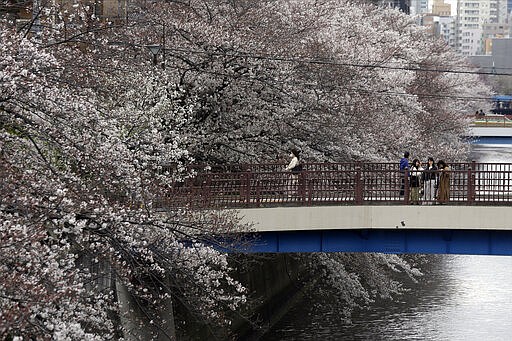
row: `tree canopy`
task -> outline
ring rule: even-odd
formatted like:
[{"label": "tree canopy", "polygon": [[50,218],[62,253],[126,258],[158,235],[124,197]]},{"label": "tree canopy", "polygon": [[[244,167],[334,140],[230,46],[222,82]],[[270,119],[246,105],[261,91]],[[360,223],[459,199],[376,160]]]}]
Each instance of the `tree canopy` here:
[{"label": "tree canopy", "polygon": [[[112,19],[99,17],[90,1],[41,3],[36,22],[16,28],[8,17],[0,20],[0,270],[0,337],[26,335],[42,339],[74,340],[115,338],[124,331],[117,331],[114,316],[122,310],[112,283],[122,283],[137,300],[145,318],[160,326],[166,324],[155,314],[172,292],[205,319],[225,324],[225,311],[235,310],[246,300],[244,287],[231,277],[227,256],[211,247],[217,233],[243,231],[236,218],[221,212],[205,212],[189,209],[161,210],[162,193],[177,181],[190,176],[186,165],[197,163],[261,162],[278,160],[289,147],[299,147],[310,161],[394,160],[404,148],[419,156],[464,157],[467,147],[461,138],[468,126],[468,115],[482,106],[478,99],[489,97],[489,90],[474,74],[453,72],[466,62],[400,12],[359,2],[331,0],[243,1],[193,0],[183,1],[130,1],[126,17]],[[384,275],[384,269],[401,269],[415,276],[418,272],[397,256],[369,255],[357,259],[371,269],[371,278],[357,277],[353,256],[317,257],[327,279],[343,292],[342,299],[350,303],[355,296],[367,301],[369,293],[389,294],[398,291],[396,282]],[[154,66],[147,45],[162,45]],[[157,327],[155,333],[165,332],[165,327]],[[374,278],[387,278],[380,284]]]}]

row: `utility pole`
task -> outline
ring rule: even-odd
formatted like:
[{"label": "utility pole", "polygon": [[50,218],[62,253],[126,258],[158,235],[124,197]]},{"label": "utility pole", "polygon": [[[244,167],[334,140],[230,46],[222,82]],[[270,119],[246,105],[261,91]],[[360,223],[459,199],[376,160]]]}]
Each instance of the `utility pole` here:
[{"label": "utility pole", "polygon": [[162,24],[163,29],[162,34],[162,69],[165,70],[166,64],[166,49],[165,45],[166,41],[166,37],[165,33],[166,27],[165,22],[163,23]]},{"label": "utility pole", "polygon": [[32,22],[31,26],[30,31],[35,34],[37,38],[39,38],[41,34],[40,13],[41,9],[40,8],[40,0],[33,0],[32,18]]}]

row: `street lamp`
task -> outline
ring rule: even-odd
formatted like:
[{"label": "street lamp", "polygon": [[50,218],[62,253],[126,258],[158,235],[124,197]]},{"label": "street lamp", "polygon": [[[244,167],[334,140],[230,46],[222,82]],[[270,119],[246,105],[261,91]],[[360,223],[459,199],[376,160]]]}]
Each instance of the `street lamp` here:
[{"label": "street lamp", "polygon": [[157,64],[157,56],[161,49],[162,48],[161,45],[146,45],[146,46],[150,51],[153,57],[153,65],[156,66]]},{"label": "street lamp", "polygon": [[146,46],[150,51],[153,57],[153,65],[156,66],[157,64],[157,56],[162,50],[162,69],[165,69],[166,57],[166,47],[165,49],[166,41],[166,27],[165,23],[161,23],[162,27],[162,29],[161,44],[146,45]]}]

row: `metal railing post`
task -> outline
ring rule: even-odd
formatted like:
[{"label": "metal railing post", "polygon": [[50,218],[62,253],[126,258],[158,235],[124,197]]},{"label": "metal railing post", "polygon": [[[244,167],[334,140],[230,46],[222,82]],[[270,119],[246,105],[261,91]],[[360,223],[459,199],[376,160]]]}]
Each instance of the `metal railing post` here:
[{"label": "metal railing post", "polygon": [[301,171],[298,175],[298,194],[301,201],[304,205],[307,201],[306,192],[306,188],[305,177],[304,175],[305,171]]},{"label": "metal railing post", "polygon": [[245,177],[244,182],[243,188],[244,186],[244,198],[245,204],[246,206],[250,206],[251,194],[251,180],[252,174],[250,170],[249,170],[244,173]]},{"label": "metal railing post", "polygon": [[475,187],[475,178],[474,165],[474,161],[472,167],[469,167],[467,177],[468,175],[468,186],[467,193],[468,199],[467,197],[468,204],[474,204],[475,200],[475,192],[476,194]]},{"label": "metal railing post", "polygon": [[310,206],[312,205],[313,191],[313,183],[309,177],[310,176],[307,176],[307,180],[308,196],[308,206]]},{"label": "metal railing post", "polygon": [[410,196],[409,177],[409,169],[405,169],[403,175],[404,173],[404,204],[407,205],[410,203]]},{"label": "metal railing post", "polygon": [[361,162],[357,162],[355,169],[356,170],[355,175],[355,203],[359,205],[363,203],[363,188],[362,173],[362,169]]},{"label": "metal railing post", "polygon": [[204,207],[208,207],[212,206],[212,200],[211,190],[212,180],[212,176],[211,172],[206,174],[206,179],[204,183],[204,187],[200,186],[203,187],[203,200],[202,205],[203,203]]},{"label": "metal railing post", "polygon": [[261,186],[262,182],[260,179],[256,179],[255,184],[256,184],[255,191],[255,201],[257,205],[255,206],[260,207],[261,201]]}]

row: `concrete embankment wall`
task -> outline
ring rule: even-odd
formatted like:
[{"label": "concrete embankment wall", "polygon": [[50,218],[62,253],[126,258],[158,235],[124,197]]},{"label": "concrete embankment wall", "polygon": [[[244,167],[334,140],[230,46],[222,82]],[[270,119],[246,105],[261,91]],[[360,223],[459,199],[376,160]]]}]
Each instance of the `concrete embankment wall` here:
[{"label": "concrete embankment wall", "polygon": [[215,330],[210,327],[203,325],[181,309],[175,306],[179,311],[176,317],[182,321],[176,321],[178,335],[178,340],[233,339],[248,341],[256,341],[275,323],[286,313],[295,300],[301,297],[301,292],[307,279],[304,268],[296,258],[289,254],[259,254],[243,255],[239,254],[231,256],[233,264],[237,271],[232,274],[234,278],[242,283],[248,290],[249,302],[240,314],[233,317],[232,324],[229,329]]},{"label": "concrete embankment wall", "polygon": [[258,340],[259,337],[282,317],[301,295],[304,285],[308,279],[303,267],[298,259],[289,254],[269,254],[265,255],[257,255],[254,259],[253,263],[246,271],[242,271],[237,274],[237,279],[241,281],[249,290],[251,297],[254,301],[247,313],[254,325],[240,319],[234,321],[233,328],[241,340]]}]

